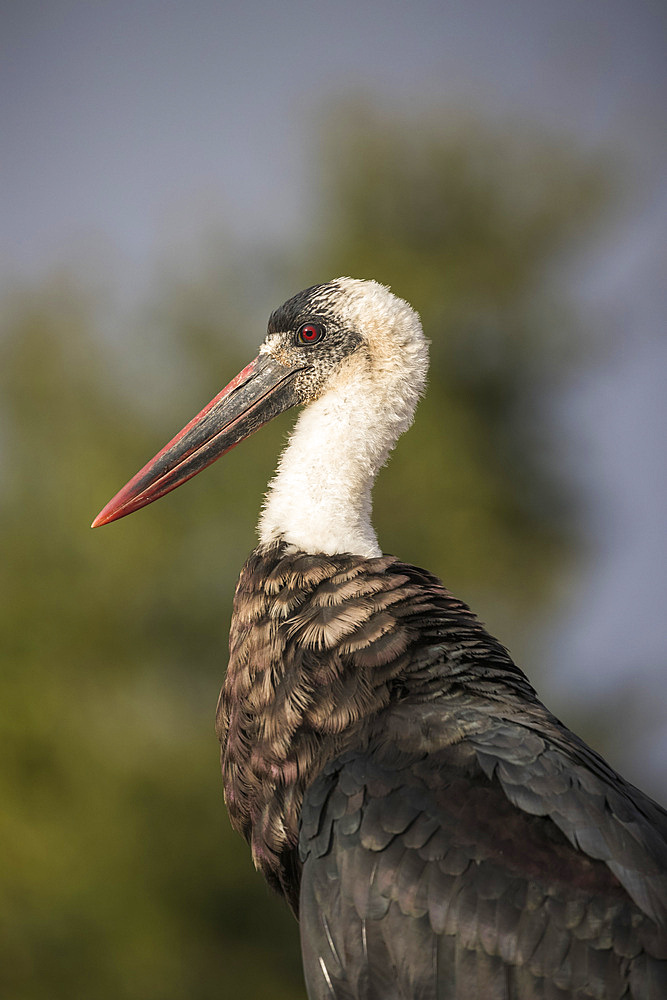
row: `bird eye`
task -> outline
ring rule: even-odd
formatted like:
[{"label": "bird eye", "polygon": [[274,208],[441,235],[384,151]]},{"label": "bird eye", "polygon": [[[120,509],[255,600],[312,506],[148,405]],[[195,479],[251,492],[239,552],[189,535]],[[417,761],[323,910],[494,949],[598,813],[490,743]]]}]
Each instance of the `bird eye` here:
[{"label": "bird eye", "polygon": [[321,340],[324,334],[324,330],[322,326],[318,324],[304,324],[299,330],[297,334],[297,342],[300,344],[311,345]]}]

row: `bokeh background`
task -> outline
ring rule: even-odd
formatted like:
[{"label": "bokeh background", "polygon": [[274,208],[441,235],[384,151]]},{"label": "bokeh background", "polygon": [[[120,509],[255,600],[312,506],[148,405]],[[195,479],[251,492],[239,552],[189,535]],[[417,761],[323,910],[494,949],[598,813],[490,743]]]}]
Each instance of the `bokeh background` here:
[{"label": "bokeh background", "polygon": [[511,649],[548,704],[630,778],[663,801],[667,796],[665,592],[667,221],[667,7],[619,0],[243,2],[216,0],[24,0],[1,4],[0,478],[0,996],[5,1000],[177,1000],[303,998],[296,924],[252,870],[247,850],[229,828],[221,799],[213,721],[236,575],[251,546],[262,492],[293,417],[287,416],[161,503],[94,533],[87,524],[111,495],[256,352],[269,311],[301,287],[341,274],[379,279],[416,305],[434,346],[430,389],[417,420],[376,487],[376,521],[382,546],[438,573]]}]

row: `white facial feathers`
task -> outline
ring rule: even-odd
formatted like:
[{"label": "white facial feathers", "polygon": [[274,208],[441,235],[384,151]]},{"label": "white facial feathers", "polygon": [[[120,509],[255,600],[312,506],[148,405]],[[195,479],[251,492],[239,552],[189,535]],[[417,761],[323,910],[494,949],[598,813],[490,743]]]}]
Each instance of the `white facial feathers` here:
[{"label": "white facial feathers", "polygon": [[263,544],[281,538],[303,550],[328,554],[351,552],[370,557],[381,554],[371,522],[371,492],[374,480],[400,435],[410,426],[418,399],[424,389],[428,365],[428,347],[417,312],[379,283],[340,277],[327,287],[329,309],[334,309],[339,327],[362,336],[362,346],[339,364],[330,377],[319,397],[301,412],[269,488],[258,530]]}]

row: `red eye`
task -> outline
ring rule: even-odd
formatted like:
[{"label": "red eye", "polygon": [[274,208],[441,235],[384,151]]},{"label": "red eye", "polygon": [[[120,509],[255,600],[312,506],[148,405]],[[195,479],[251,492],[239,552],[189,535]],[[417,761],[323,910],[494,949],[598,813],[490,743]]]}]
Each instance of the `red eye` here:
[{"label": "red eye", "polygon": [[322,337],[324,332],[321,326],[313,324],[304,324],[299,330],[297,336],[297,341],[302,344],[313,344],[319,341]]}]

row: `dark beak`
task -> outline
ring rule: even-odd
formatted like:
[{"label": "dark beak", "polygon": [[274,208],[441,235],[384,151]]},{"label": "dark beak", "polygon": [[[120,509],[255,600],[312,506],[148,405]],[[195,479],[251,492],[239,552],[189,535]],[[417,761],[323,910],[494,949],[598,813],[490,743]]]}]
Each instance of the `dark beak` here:
[{"label": "dark beak", "polygon": [[245,368],[182,430],[120,490],[95,518],[93,528],[121,518],[153,502],[194,476],[281,412],[299,402],[294,387],[295,376],[303,369],[279,365],[271,355],[260,355]]}]

